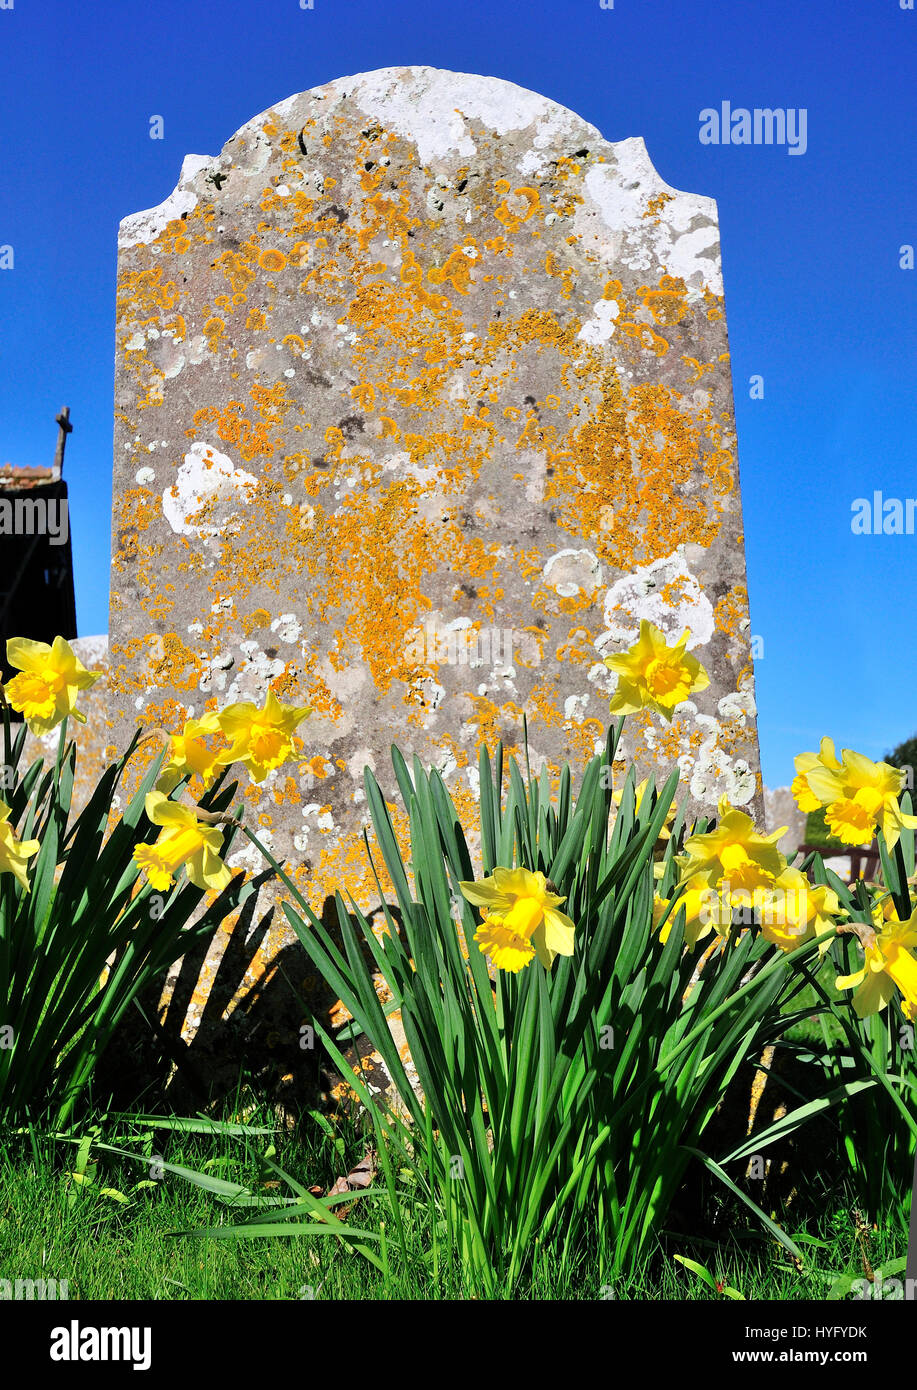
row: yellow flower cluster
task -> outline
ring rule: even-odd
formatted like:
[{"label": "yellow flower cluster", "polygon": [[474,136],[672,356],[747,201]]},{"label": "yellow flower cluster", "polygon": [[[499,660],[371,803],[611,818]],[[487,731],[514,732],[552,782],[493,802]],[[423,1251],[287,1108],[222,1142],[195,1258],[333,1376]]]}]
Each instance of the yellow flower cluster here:
[{"label": "yellow flower cluster", "polygon": [[808,814],[824,806],[826,824],[832,835],[846,845],[870,844],[877,829],[881,829],[888,848],[894,849],[903,827],[917,828],[917,817],[900,811],[898,797],[905,784],[905,773],[884,762],[875,762],[849,749],[843,749],[841,761],[837,759],[833,741],[826,737],[821,740],[820,751],[800,754],[795,760],[797,775],[792,784],[792,791],[800,810]]},{"label": "yellow flower cluster", "polygon": [[[137,846],[132,856],[156,890],[171,888],[174,874],[184,865],[188,879],[200,889],[221,890],[232,876],[221,858],[222,830],[202,821],[192,809],[169,799],[169,794],[185,776],[196,775],[206,788],[226,765],[240,763],[257,783],[293,756],[295,729],[312,712],[309,708],[283,705],[269,689],[263,710],[246,701],[186,722],[180,733],[169,736],[169,755],[154,790],[145,798],[146,817],[163,830],[155,844]],[[102,673],[87,671],[65,639],[56,636],[52,645],[20,637],[7,640],[7,663],[20,673],[7,682],[2,693],[8,705],[23,716],[32,734],[46,735],[70,716],[84,723],[86,718],[76,708],[77,695],[97,681]],[[30,890],[26,875],[27,861],[41,848],[38,840],[18,841],[8,823],[9,808],[0,801],[0,872],[12,872],[25,890]],[[222,746],[212,746],[208,741],[213,735],[223,738]]]},{"label": "yellow flower cluster", "polygon": [[21,672],[6,683],[4,690],[6,700],[13,709],[22,714],[33,734],[41,736],[50,732],[66,718],[73,717],[79,722],[85,722],[85,716],[75,709],[78,692],[90,687],[102,674],[88,671],[78,659],[67,641],[56,636],[52,645],[23,638],[13,638],[7,640],[7,664]]},{"label": "yellow flower cluster", "polygon": [[[736,909],[753,909],[764,937],[785,952],[829,930],[845,914],[831,888],[812,885],[776,847],[786,828],[759,835],[751,818],[722,797],[715,830],[688,836],[675,862],[680,873],[670,897],[654,899],[654,923],[665,941],[678,912],[685,909],[685,938],[691,948],[711,933],[728,938]],[[169,795],[185,777],[198,777],[206,789],[228,764],[241,763],[257,783],[295,755],[295,728],[312,711],[282,704],[270,690],[262,709],[246,701],[186,722],[180,732],[168,736],[168,755],[155,788],[146,798],[146,816],[162,830],[155,843],[136,846],[133,858],[156,890],[168,890],[180,868],[199,889],[222,890],[232,875],[220,856],[223,832]],[[879,829],[891,850],[905,828],[917,828],[917,816],[902,812],[898,800],[905,774],[845,748],[839,761],[832,740],[823,738],[819,753],[802,753],[795,761],[794,798],[805,813],[824,806],[829,831],[847,845],[865,845]],[[575,923],[558,909],[565,900],[541,872],[500,867],[482,881],[460,883],[464,898],[481,909],[482,922],[473,938],[498,969],[516,973],[537,958],[548,971],[557,955],[573,955]],[[85,720],[76,708],[77,696],[102,674],[86,670],[63,637],[50,644],[17,637],[7,642],[7,663],[19,672],[2,688],[5,702],[24,717],[34,735],[45,735],[69,717]],[[643,619],[635,646],[605,662],[619,677],[610,712],[626,714],[649,708],[671,721],[676,706],[710,684],[706,672],[687,650],[687,630],[671,649],[656,627]],[[854,1010],[863,1017],[885,1006],[899,990],[906,1015],[917,1022],[917,911],[902,923],[889,900],[875,912],[873,928],[853,923],[866,955],[862,969],[836,981],[839,988],[855,988]],[[10,809],[0,801],[0,872],[10,872],[28,893],[28,861],[41,850],[39,840],[19,841],[9,823]],[[674,816],[673,807],[655,850],[659,860]],[[644,781],[636,789],[638,808],[650,785]]]},{"label": "yellow flower cluster", "polygon": [[[691,948],[714,931],[722,940],[728,937],[736,909],[755,911],[763,937],[787,952],[831,928],[841,911],[836,894],[826,886],[813,886],[801,871],[791,866],[776,846],[787,827],[763,836],[756,830],[752,818],[721,797],[718,807],[718,822],[714,831],[685,838],[682,855],[675,856],[679,874],[671,899],[655,898],[654,919],[665,940],[680,908],[685,907],[685,940]],[[819,949],[827,950],[828,938]]]},{"label": "yellow flower cluster", "polygon": [[[722,940],[728,936],[736,908],[755,911],[763,936],[786,952],[829,930],[843,914],[836,895],[829,887],[812,885],[801,871],[790,866],[776,846],[786,827],[768,836],[758,834],[750,817],[720,799],[718,827],[712,833],[689,836],[677,861],[680,873],[671,898],[654,897],[653,922],[666,940],[679,908],[686,910],[685,940],[692,947],[715,931]],[[890,851],[897,844],[902,828],[917,828],[917,816],[902,812],[898,799],[905,782],[904,773],[883,762],[876,763],[847,748],[838,760],[832,739],[822,738],[819,752],[798,755],[792,791],[801,810],[808,813],[824,806],[828,831],[846,845],[867,845],[880,829]],[[616,715],[651,709],[671,722],[676,706],[710,684],[701,664],[686,651],[687,630],[671,649],[656,626],[642,619],[638,640],[627,652],[606,658],[605,664],[620,677],[609,710]],[[890,921],[878,931],[864,933],[865,964],[859,972],[837,979],[838,988],[856,987],[854,1010],[863,1017],[885,1006],[898,988],[906,1014],[917,1021],[917,961],[910,951],[917,947],[917,909],[908,922]],[[638,800],[645,791],[645,783],[637,790]]]},{"label": "yellow flower cluster", "polygon": [[884,903],[873,908],[874,930],[859,928],[859,934],[865,957],[862,969],[836,979],[837,988],[854,988],[853,1007],[859,1017],[866,1017],[884,1008],[894,996],[896,987],[900,992],[902,1009],[911,1022],[917,1022],[917,959],[911,953],[917,946],[917,909],[905,923],[900,920],[890,895]]},{"label": "yellow flower cluster", "polygon": [[[269,689],[264,708],[260,710],[251,702],[233,704],[220,712],[211,712],[198,719],[188,720],[180,733],[170,736],[168,759],[157,783],[157,790],[168,794],[183,777],[192,774],[198,776],[206,788],[224,767],[237,762],[246,767],[256,783],[262,782],[268,773],[293,757],[295,728],[312,712],[309,708],[283,705]],[[222,746],[214,747],[206,741],[214,735],[222,735],[225,741]]]},{"label": "yellow flower cluster", "polygon": [[[146,815],[163,830],[155,844],[137,846],[132,856],[157,891],[170,889],[175,874],[183,864],[189,880],[201,889],[222,890],[232,876],[219,854],[223,832],[199,819],[193,811],[167,796],[180,780],[191,773],[199,777],[206,788],[224,767],[236,762],[246,767],[256,783],[293,756],[295,728],[312,712],[308,707],[285,706],[269,689],[263,710],[248,701],[231,705],[224,710],[186,721],[182,731],[169,737],[169,757],[153,790],[145,800]],[[213,735],[221,735],[229,742],[215,748],[206,741]]]}]

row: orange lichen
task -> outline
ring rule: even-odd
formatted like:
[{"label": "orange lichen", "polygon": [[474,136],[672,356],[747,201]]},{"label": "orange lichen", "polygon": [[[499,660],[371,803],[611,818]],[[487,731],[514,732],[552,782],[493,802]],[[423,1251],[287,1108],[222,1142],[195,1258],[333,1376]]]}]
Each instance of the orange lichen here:
[{"label": "orange lichen", "polygon": [[741,624],[748,620],[748,598],[747,589],[744,584],[737,584],[722,597],[715,606],[713,611],[715,630],[720,631],[733,638],[737,637],[742,630]]},{"label": "orange lichen", "polygon": [[643,219],[650,218],[657,224],[661,221],[660,214],[666,203],[674,200],[674,195],[666,190],[661,190],[659,192],[648,199],[647,208],[642,215]]},{"label": "orange lichen", "polygon": [[639,299],[651,312],[656,323],[666,325],[678,324],[688,311],[686,284],[683,279],[663,274],[656,288],[645,285],[639,286],[636,292]]},{"label": "orange lichen", "polygon": [[258,264],[263,269],[272,272],[280,271],[287,263],[287,258],[283,253],[276,249],[268,249],[261,252],[258,257]]}]

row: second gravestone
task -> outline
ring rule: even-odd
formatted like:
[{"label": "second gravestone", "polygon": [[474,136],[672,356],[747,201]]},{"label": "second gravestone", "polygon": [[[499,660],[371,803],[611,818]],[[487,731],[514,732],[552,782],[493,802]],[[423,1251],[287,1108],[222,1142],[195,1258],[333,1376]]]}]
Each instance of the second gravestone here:
[{"label": "second gravestone", "polygon": [[[642,773],[681,764],[695,812],[711,814],[719,797],[761,811],[733,406],[714,202],[667,187],[637,137],[611,144],[573,112],[502,80],[413,67],[347,77],[284,101],[246,124],[215,158],[188,156],[176,191],[160,206],[124,219],[119,242],[111,669],[119,744],[134,721],[176,729],[187,716],[274,693],[315,712],[300,728],[312,761],[247,788],[248,816],[318,909],[337,887],[370,905],[375,892],[361,843],[364,764],[391,787],[390,742],[440,768],[469,826],[473,824],[478,744],[519,746],[526,713],[532,766],[584,765],[602,741],[615,680],[602,658],[631,644],[647,616],[673,641],[684,629],[712,681],[668,726],[650,713],[629,718],[628,744]],[[241,851],[229,860],[260,868],[256,855]]]}]

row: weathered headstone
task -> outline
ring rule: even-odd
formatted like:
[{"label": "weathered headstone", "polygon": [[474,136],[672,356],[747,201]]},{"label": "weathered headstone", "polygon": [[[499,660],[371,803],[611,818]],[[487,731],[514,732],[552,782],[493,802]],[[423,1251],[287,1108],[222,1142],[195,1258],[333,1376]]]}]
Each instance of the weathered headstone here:
[{"label": "weathered headstone", "polygon": [[778,842],[778,849],[791,859],[805,840],[806,815],[799,808],[789,786],[771,789],[764,787],[764,822],[767,833],[771,833],[782,827],[786,827],[786,833]]},{"label": "weathered headstone", "polygon": [[[119,239],[111,679],[121,720],[177,727],[186,716],[274,692],[315,712],[301,728],[312,761],[248,789],[249,818],[295,873],[316,909],[338,887],[369,903],[376,897],[361,843],[366,763],[390,786],[389,743],[438,766],[471,824],[479,743],[520,745],[525,712],[533,766],[584,765],[602,740],[615,680],[601,659],[633,642],[644,615],[674,640],[685,626],[712,683],[667,726],[655,714],[630,717],[627,746],[645,772],[682,763],[695,810],[711,814],[719,796],[761,812],[734,419],[715,203],[664,184],[638,137],[611,144],[581,118],[537,94],[496,79],[414,67],[347,77],[281,102],[244,126],[215,158],[189,156],[167,202],[124,220]],[[231,860],[259,867],[249,850]]]}]

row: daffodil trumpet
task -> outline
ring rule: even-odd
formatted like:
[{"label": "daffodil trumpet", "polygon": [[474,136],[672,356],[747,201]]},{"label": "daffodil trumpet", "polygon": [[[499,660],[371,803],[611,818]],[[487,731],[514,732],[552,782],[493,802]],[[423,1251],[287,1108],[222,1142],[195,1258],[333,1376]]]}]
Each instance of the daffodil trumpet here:
[{"label": "daffodil trumpet", "polygon": [[458,885],[467,901],[483,910],[481,924],[473,938],[498,969],[515,973],[529,965],[536,957],[546,969],[550,969],[557,955],[572,956],[575,930],[574,922],[557,908],[566,898],[552,890],[553,886],[543,873],[530,871],[523,867],[512,869],[497,867],[492,875],[479,881],[463,881]]}]

